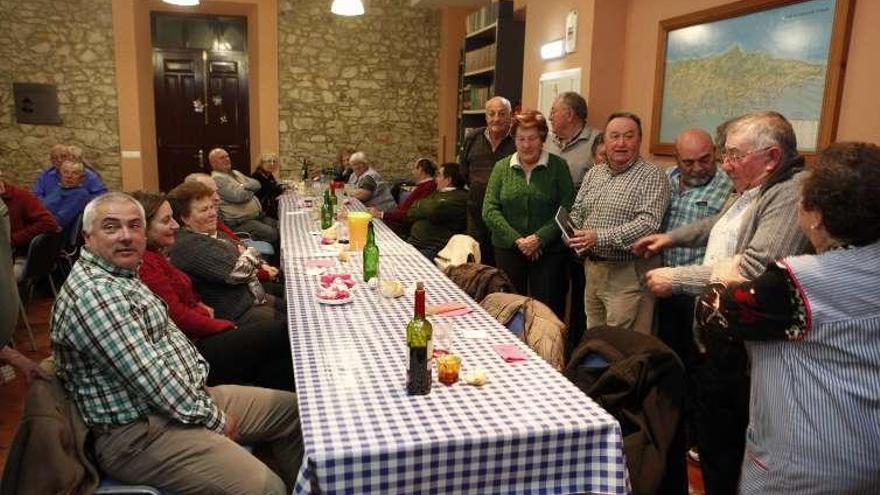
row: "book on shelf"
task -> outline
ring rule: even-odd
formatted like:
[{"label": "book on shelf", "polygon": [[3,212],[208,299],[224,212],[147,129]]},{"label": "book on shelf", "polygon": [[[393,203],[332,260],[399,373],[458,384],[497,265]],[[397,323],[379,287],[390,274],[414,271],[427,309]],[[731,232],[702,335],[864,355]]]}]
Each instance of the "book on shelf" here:
[{"label": "book on shelf", "polygon": [[490,67],[494,67],[496,59],[496,46],[494,43],[484,47],[465,52],[465,73],[474,71]]},{"label": "book on shelf", "polygon": [[467,34],[470,34],[480,30],[496,22],[498,13],[495,3],[484,7],[468,15],[466,19],[466,30]]}]

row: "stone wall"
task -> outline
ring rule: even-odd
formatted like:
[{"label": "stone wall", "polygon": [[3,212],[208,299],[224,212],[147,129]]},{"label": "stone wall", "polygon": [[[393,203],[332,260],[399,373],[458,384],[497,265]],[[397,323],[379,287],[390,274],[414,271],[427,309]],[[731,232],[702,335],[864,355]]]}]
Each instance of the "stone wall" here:
[{"label": "stone wall", "polygon": [[309,158],[318,166],[326,166],[333,161],[340,146],[351,146],[364,152],[384,177],[406,177],[409,173],[408,163],[419,157],[436,158],[438,109],[438,60],[440,44],[440,16],[437,10],[411,8],[409,0],[365,0],[365,16],[351,18],[336,16],[329,12],[330,0],[279,0],[279,42],[280,142],[286,170],[299,170],[299,158]]},{"label": "stone wall", "polygon": [[[40,171],[48,162],[48,152],[51,145],[59,142],[79,145],[84,151],[85,159],[98,170],[109,187],[120,188],[118,121],[113,48],[111,0],[0,0],[0,167],[5,177],[29,188]],[[13,82],[51,83],[57,86],[62,125],[58,126],[16,124],[12,87]]]}]

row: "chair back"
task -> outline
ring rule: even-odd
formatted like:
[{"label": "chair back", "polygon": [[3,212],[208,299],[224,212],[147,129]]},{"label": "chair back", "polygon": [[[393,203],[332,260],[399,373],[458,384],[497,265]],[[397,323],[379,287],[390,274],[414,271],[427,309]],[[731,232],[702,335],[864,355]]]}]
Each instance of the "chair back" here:
[{"label": "chair back", "polygon": [[36,236],[31,240],[23,273],[22,280],[38,280],[51,274],[55,267],[61,247],[62,241],[62,237],[60,233],[44,233]]},{"label": "chair back", "polygon": [[683,461],[685,454],[682,418],[684,392],[684,367],[675,353],[656,337],[621,328],[603,326],[587,329],[567,365],[564,374],[579,388],[619,421],[624,439],[624,447],[634,495],[662,493],[686,493],[686,475]]},{"label": "chair back", "polygon": [[504,272],[494,267],[475,263],[466,263],[461,265],[447,267],[444,272],[454,283],[476,301],[481,301],[489,294],[496,292],[516,293],[515,287]]},{"label": "chair back", "polygon": [[480,304],[486,311],[509,329],[553,367],[561,371],[564,366],[564,357],[566,326],[548,306],[535,299],[517,294],[505,293],[492,293],[485,297]]}]

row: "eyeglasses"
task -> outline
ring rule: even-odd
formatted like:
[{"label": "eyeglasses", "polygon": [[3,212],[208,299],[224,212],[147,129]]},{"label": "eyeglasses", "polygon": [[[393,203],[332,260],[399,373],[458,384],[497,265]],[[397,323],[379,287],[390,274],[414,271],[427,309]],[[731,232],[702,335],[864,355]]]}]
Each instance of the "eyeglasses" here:
[{"label": "eyeglasses", "polygon": [[731,163],[736,164],[740,163],[744,159],[748,156],[766,151],[772,148],[772,145],[767,147],[758,149],[747,152],[738,152],[740,151],[726,149],[721,152],[721,157],[722,161],[726,160]]}]

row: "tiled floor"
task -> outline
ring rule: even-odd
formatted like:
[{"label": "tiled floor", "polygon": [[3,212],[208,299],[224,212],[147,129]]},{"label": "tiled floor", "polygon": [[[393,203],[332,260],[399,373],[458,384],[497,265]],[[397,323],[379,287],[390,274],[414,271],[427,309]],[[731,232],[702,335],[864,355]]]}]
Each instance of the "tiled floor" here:
[{"label": "tiled floor", "polygon": [[[24,399],[27,389],[27,385],[22,375],[18,374],[13,381],[0,385],[0,446],[0,470],[5,464],[10,446],[23,411]],[[36,299],[29,305],[28,312],[30,323],[35,335],[37,346],[37,352],[31,352],[28,338],[23,323],[19,322],[15,335],[18,350],[30,358],[39,361],[50,355],[47,318],[51,304],[51,299]],[[698,466],[688,461],[688,475],[691,495],[704,495],[702,478]]]}]

